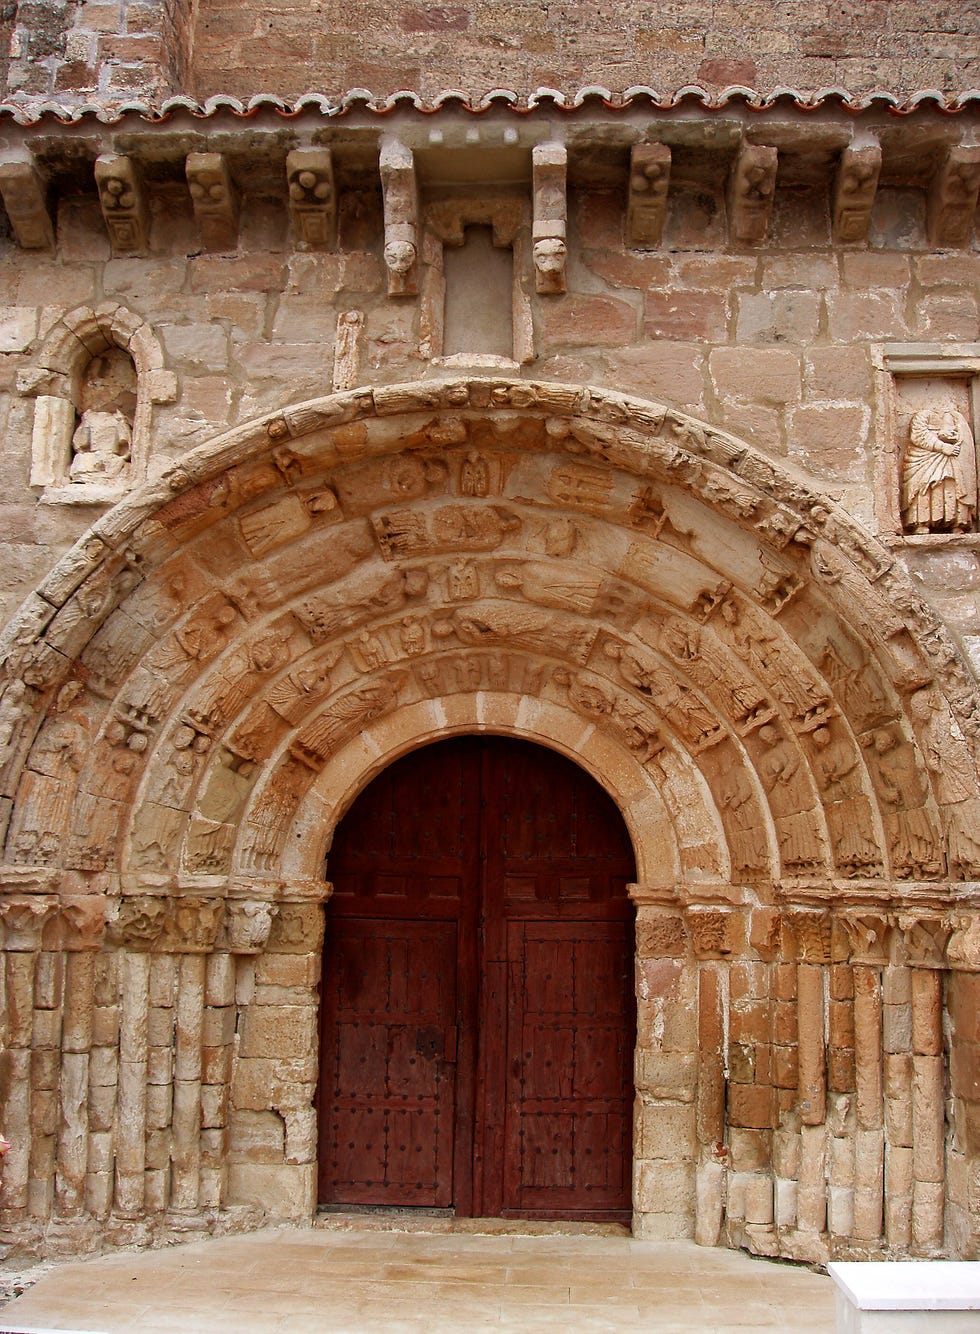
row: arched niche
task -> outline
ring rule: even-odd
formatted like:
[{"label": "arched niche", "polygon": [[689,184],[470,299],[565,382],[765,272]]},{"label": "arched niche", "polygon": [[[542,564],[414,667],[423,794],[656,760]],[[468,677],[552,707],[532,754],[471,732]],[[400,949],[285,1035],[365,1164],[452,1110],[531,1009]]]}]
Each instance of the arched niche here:
[{"label": "arched niche", "polygon": [[19,389],[35,399],[30,481],[46,502],[72,504],[111,504],[147,477],[153,404],[171,402],[176,398],[176,377],[165,369],[162,347],[148,323],[121,306],[107,304],[95,308],[81,307],[64,316],[50,332],[38,354],[33,368],[20,376]]}]

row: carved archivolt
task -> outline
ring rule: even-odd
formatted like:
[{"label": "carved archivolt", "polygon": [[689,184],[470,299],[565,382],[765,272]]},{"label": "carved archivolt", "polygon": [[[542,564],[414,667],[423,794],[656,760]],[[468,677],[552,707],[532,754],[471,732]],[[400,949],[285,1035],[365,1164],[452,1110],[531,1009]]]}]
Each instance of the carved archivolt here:
[{"label": "carved archivolt", "polygon": [[[199,448],[109,512],[53,571],[6,630],[1,718],[7,866],[97,879],[112,892],[223,896],[230,877],[315,882],[335,824],[359,789],[392,757],[435,737],[479,729],[530,736],[579,759],[617,799],[632,831],[641,879],[685,885],[732,880],[770,895],[942,900],[947,882],[980,880],[978,752],[980,717],[974,682],[943,631],[887,552],[833,505],[730,436],[657,405],[575,386],[481,379],[352,391],[284,409]],[[246,918],[221,928],[250,936]]]},{"label": "carved archivolt", "polygon": [[18,388],[36,400],[32,445],[31,486],[44,488],[44,499],[65,503],[111,503],[146,477],[152,404],[170,402],[176,398],[176,377],[165,369],[162,349],[149,324],[125,308],[110,302],[97,308],[81,307],[64,316],[48,335],[33,368],[20,374]]}]

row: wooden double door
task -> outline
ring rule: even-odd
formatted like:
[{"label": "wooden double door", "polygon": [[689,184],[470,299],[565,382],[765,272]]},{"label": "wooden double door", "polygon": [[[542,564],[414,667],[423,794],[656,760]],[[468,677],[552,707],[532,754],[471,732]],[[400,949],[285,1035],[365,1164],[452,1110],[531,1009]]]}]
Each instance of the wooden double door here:
[{"label": "wooden double door", "polygon": [[322,1205],[452,1208],[461,1215],[622,1220],[630,1218],[634,1039],[633,916],[625,887],[636,871],[624,822],[607,794],[576,765],[544,747],[498,737],[463,737],[425,747],[396,762],[367,788],[338,828],[326,870],[335,890],[328,906],[322,993],[319,1172]]}]

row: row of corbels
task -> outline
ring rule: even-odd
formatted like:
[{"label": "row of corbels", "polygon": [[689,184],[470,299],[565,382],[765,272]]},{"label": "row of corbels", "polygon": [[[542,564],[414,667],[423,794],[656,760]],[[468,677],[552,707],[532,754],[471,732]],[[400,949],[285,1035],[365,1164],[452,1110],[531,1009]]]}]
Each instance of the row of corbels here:
[{"label": "row of corbels", "polygon": [[[381,142],[380,167],[384,199],[385,255],[389,296],[414,295],[418,292],[420,194],[412,149],[395,138]],[[561,142],[545,142],[532,148],[533,252],[537,292],[546,294],[566,291],[567,151]],[[980,146],[951,144],[938,163],[927,192],[927,235],[932,247],[961,247],[969,243],[980,187]],[[333,156],[330,147],[306,147],[290,150],[286,159],[288,203],[297,242],[308,248],[330,248],[336,242],[337,204]],[[730,238],[738,244],[760,245],[768,238],[775,193],[779,151],[772,145],[743,142],[729,172],[727,195]],[[114,253],[139,255],[148,249],[148,197],[137,160],[124,154],[103,154],[95,160],[95,178],[99,200]],[[238,242],[240,196],[223,153],[194,151],[186,156],[186,177],[203,246],[210,251],[235,249]],[[642,143],[631,146],[625,244],[640,250],[657,249],[663,240],[672,163],[671,147],[662,143]],[[831,187],[834,242],[852,244],[867,241],[882,162],[882,147],[874,140],[843,149]],[[0,160],[0,191],[17,243],[27,250],[52,250],[56,242],[46,182],[29,153]]]}]

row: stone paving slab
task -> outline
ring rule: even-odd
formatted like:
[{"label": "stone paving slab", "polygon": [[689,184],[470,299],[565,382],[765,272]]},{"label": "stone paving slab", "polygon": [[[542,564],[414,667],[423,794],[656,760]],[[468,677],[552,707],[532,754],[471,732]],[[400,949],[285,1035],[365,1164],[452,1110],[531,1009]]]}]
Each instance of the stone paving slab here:
[{"label": "stone paving slab", "polygon": [[100,1331],[104,1334],[225,1334],[349,1334],[382,1328],[389,1334],[429,1331],[519,1330],[608,1331],[748,1331],[800,1329],[829,1334],[834,1328],[833,1286],[827,1277],[804,1269],[686,1243],[641,1242],[628,1236],[389,1231],[333,1226],[304,1230],[277,1227],[242,1237],[207,1239],[160,1251],[120,1254],[60,1264],[3,1310],[3,1330]]}]

